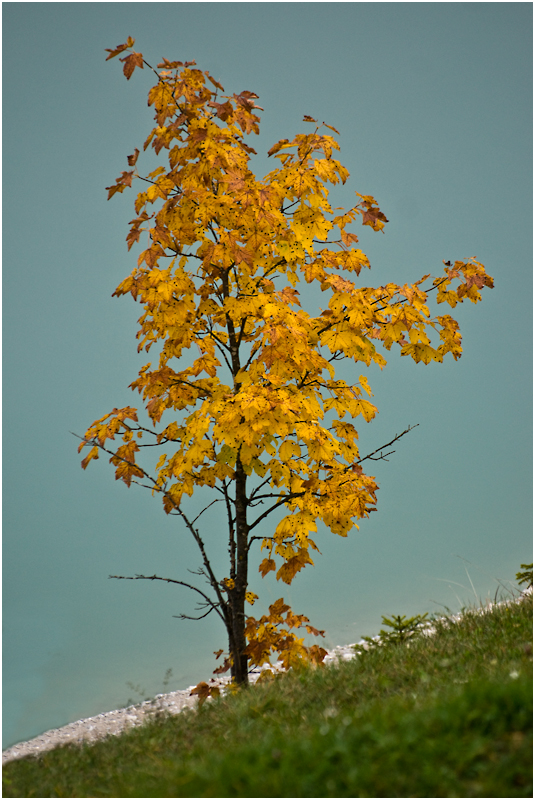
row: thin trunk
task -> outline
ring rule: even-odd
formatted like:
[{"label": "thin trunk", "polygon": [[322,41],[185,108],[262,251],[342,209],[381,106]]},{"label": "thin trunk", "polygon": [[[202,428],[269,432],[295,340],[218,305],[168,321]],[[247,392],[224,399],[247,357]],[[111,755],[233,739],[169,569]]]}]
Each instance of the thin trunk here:
[{"label": "thin trunk", "polygon": [[[242,464],[238,450],[234,475],[235,493],[235,539],[233,546],[235,556],[234,561],[235,568],[234,587],[229,593],[232,632],[229,629],[229,649],[232,656],[232,678],[239,685],[248,685],[248,658],[244,653],[246,647],[245,626],[245,597],[248,580],[248,536],[246,486],[247,477]],[[235,380],[241,368],[239,353],[239,340],[231,317],[227,314],[227,323],[235,393],[240,392],[240,384]],[[223,296],[229,297],[229,272],[225,271],[221,276]]]},{"label": "thin trunk", "polygon": [[231,594],[231,605],[234,645],[232,676],[236,683],[242,685],[248,685],[248,659],[244,652],[246,646],[245,627],[245,596],[247,588],[248,568],[248,536],[246,490],[246,475],[238,455],[235,472],[236,498],[236,537],[237,553],[235,586]]}]

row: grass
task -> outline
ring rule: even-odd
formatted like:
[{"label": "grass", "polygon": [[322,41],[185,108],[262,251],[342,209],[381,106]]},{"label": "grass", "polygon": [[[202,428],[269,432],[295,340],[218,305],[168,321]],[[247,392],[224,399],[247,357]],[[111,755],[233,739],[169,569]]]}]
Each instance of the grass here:
[{"label": "grass", "polygon": [[188,711],[173,717],[158,717],[146,725],[90,745],[62,747],[48,753],[11,762],[4,769],[3,797],[532,797],[532,595],[518,603],[500,606],[485,614],[466,609],[460,622],[437,621],[434,637],[416,635],[408,642],[392,642],[373,648],[352,661],[317,669],[304,669],[205,704],[197,711]]}]

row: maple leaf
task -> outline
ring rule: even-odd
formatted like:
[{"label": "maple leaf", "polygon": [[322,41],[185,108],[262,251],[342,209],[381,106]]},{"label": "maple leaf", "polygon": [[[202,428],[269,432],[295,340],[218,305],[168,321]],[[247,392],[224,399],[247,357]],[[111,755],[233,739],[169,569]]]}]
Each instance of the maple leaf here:
[{"label": "maple leaf", "polygon": [[106,62],[120,53],[134,45],[135,41],[132,37],[128,37],[127,42],[123,44],[119,45],[114,49],[110,49],[106,48],[106,52],[108,52],[111,54],[106,58]]},{"label": "maple leaf", "polygon": [[305,548],[300,548],[298,553],[287,560],[279,569],[276,575],[277,580],[282,579],[284,583],[290,584],[297,573],[301,570],[308,564],[313,564],[313,562]]},{"label": "maple leaf", "polygon": [[233,108],[229,100],[224,103],[218,103],[212,100],[208,105],[216,109],[216,116],[224,121],[231,119],[233,115]]},{"label": "maple leaf", "polygon": [[226,173],[226,175],[221,179],[226,183],[227,183],[230,190],[235,191],[243,190],[246,186],[246,182],[242,173],[236,170],[233,170]]},{"label": "maple leaf", "polygon": [[[343,230],[341,232],[341,238],[344,245],[349,246],[353,243],[359,242],[357,235]],[[365,224],[367,223],[362,223]]]},{"label": "maple leaf", "polygon": [[263,578],[269,571],[275,571],[276,567],[276,564],[274,560],[270,558],[264,558],[259,567],[259,571]]},{"label": "maple leaf", "polygon": [[198,700],[199,707],[203,705],[206,700],[211,697],[220,697],[220,690],[218,686],[210,686],[207,682],[202,681],[197,684],[190,692],[190,696],[197,696]]},{"label": "maple leaf", "polygon": [[301,304],[298,298],[299,292],[295,289],[291,287],[285,287],[282,291],[274,293],[281,299],[283,303],[288,304],[294,304],[301,305]]},{"label": "maple leaf", "polygon": [[268,156],[271,156],[278,152],[283,148],[288,145],[289,145],[289,140],[287,139],[284,139],[280,140],[275,144],[268,150]]},{"label": "maple leaf", "polygon": [[124,64],[123,71],[127,79],[129,79],[133,73],[136,67],[143,69],[143,57],[141,53],[132,52],[129,56],[124,58],[120,59]]},{"label": "maple leaf", "polygon": [[81,465],[84,470],[85,470],[89,462],[93,459],[99,459],[99,452],[98,447],[94,446],[91,450],[87,456],[82,460]]},{"label": "maple leaf", "polygon": [[485,284],[485,280],[486,276],[475,274],[473,275],[469,275],[466,279],[466,288],[468,289],[475,285],[478,288],[482,288]]},{"label": "maple leaf", "polygon": [[248,91],[243,91],[238,95],[234,95],[235,98],[238,104],[248,109],[252,109],[255,108],[263,111],[264,109],[254,103],[254,99],[258,99],[258,95],[256,93]]},{"label": "maple leaf", "polygon": [[373,208],[367,208],[361,212],[362,218],[362,224],[371,226],[375,230],[382,230],[383,226],[382,222],[388,222],[386,217],[379,209]]}]

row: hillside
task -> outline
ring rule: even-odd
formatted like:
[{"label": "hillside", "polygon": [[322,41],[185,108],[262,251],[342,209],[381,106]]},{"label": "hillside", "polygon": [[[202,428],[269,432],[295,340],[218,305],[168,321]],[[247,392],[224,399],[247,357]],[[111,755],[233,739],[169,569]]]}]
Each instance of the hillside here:
[{"label": "hillside", "polygon": [[141,728],[82,747],[68,745],[35,758],[25,758],[5,765],[3,797],[527,797],[532,797],[532,594],[518,602],[464,611],[458,622],[447,618],[435,622],[433,636],[420,634],[372,648],[353,660],[322,668],[296,671],[172,717],[158,716]]}]

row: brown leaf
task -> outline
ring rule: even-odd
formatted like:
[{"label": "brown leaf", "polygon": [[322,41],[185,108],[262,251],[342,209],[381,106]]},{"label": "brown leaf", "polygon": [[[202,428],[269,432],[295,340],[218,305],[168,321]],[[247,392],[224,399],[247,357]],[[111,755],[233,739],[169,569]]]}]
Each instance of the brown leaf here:
[{"label": "brown leaf", "polygon": [[208,78],[212,84],[222,91],[224,91],[224,87],[216,80],[206,71],[205,70],[205,74]]},{"label": "brown leaf", "polygon": [[191,132],[189,137],[192,142],[197,143],[204,141],[207,137],[207,130],[203,128],[197,128]]},{"label": "brown leaf", "polygon": [[231,659],[227,657],[226,657],[223,664],[219,667],[213,670],[213,674],[222,674],[226,672],[231,668],[232,664]]},{"label": "brown leaf", "polygon": [[143,57],[141,53],[133,52],[128,56],[119,60],[124,61],[123,71],[127,79],[129,80],[134,71],[136,67],[143,69]]},{"label": "brown leaf", "polygon": [[308,650],[308,654],[313,663],[317,664],[321,664],[326,656],[328,651],[321,647],[317,645],[312,645]]},{"label": "brown leaf", "polygon": [[165,255],[165,254],[162,248],[159,244],[154,244],[151,248],[147,249],[138,260],[139,265],[144,261],[151,268],[157,265],[159,258]]},{"label": "brown leaf", "polygon": [[485,276],[479,275],[471,275],[466,278],[466,285],[467,289],[471,288],[474,284],[478,288],[482,288],[485,284]]},{"label": "brown leaf", "polygon": [[371,226],[375,230],[380,230],[382,226],[378,224],[379,221],[388,222],[387,217],[377,208],[369,208],[362,211],[362,224]]},{"label": "brown leaf", "polygon": [[157,64],[158,69],[175,69],[179,67],[184,66],[184,63],[180,61],[176,61],[170,62],[164,56],[162,63]]},{"label": "brown leaf", "polygon": [[197,695],[200,707],[208,697],[216,697],[220,695],[219,687],[215,686],[210,686],[205,682],[201,682],[190,692],[190,696]]},{"label": "brown leaf", "polygon": [[126,43],[119,45],[114,49],[108,49],[107,47],[105,51],[111,53],[106,59],[106,61],[109,60],[130,47],[134,45],[135,41],[132,37],[128,37],[128,39]]},{"label": "brown leaf", "polygon": [[309,633],[316,636],[320,636],[324,637],[325,635],[325,631],[323,631],[319,630],[308,624],[305,627],[308,633]]},{"label": "brown leaf", "polygon": [[226,122],[233,114],[233,108],[229,100],[221,104],[214,101],[209,102],[208,105],[216,109],[216,116]]},{"label": "brown leaf", "polygon": [[138,242],[142,231],[142,229],[138,227],[133,227],[127,236],[126,240],[128,247],[129,251],[134,243],[134,242]]},{"label": "brown leaf", "polygon": [[276,567],[276,564],[274,560],[270,558],[265,558],[259,566],[259,571],[263,577],[271,571],[275,571]]},{"label": "brown leaf", "polygon": [[247,109],[255,109],[264,110],[263,108],[255,104],[253,100],[258,99],[258,94],[244,90],[238,95],[235,94],[233,95],[236,100],[238,104]]},{"label": "brown leaf", "polygon": [[120,178],[117,179],[117,182],[124,184],[126,186],[131,187],[132,185],[133,171],[127,172],[126,171],[121,174]]},{"label": "brown leaf", "polygon": [[129,166],[133,166],[136,164],[139,154],[140,151],[136,148],[134,154],[127,157],[128,162]]}]

